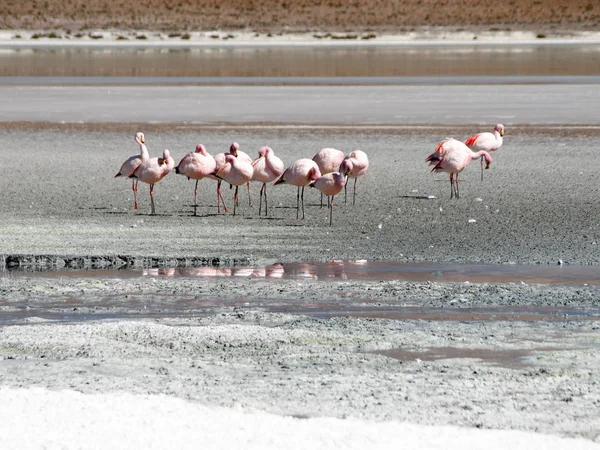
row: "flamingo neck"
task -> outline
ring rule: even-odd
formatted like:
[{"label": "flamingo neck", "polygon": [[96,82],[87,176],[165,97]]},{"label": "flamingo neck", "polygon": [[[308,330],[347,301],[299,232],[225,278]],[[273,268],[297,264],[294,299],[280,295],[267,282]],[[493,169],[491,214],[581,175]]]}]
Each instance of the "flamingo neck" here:
[{"label": "flamingo neck", "polygon": [[145,144],[140,142],[140,154],[144,160],[149,158],[149,153],[147,148]]},{"label": "flamingo neck", "polygon": [[489,153],[487,151],[481,150],[477,152],[471,152],[471,158],[472,160],[476,160],[482,157],[487,161],[491,161],[491,157]]}]

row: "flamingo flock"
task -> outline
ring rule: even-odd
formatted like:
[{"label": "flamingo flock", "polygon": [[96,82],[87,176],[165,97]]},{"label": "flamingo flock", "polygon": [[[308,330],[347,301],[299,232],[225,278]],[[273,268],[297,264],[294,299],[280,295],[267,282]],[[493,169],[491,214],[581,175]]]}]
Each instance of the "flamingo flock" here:
[{"label": "flamingo flock", "polygon": [[132,179],[132,189],[134,193],[134,209],[138,211],[138,180],[150,185],[151,214],[155,215],[154,186],[174,168],[176,174],[195,180],[194,195],[194,215],[197,215],[197,197],[199,181],[206,178],[217,181],[217,212],[221,215],[221,204],[225,213],[229,212],[221,192],[221,185],[223,181],[235,188],[233,203],[233,216],[239,205],[239,187],[246,184],[248,188],[248,206],[252,207],[250,181],[262,183],[260,191],[259,215],[262,215],[263,197],[266,217],[268,214],[267,184],[272,183],[276,185],[289,184],[297,187],[296,218],[305,219],[304,196],[305,186],[315,188],[328,197],[329,213],[329,223],[333,225],[333,197],[346,187],[349,177],[354,178],[354,194],[356,194],[356,179],[365,175],[369,165],[367,155],[359,149],[346,155],[341,151],[329,148],[322,149],[312,159],[300,158],[286,168],[282,160],[276,156],[272,148],[265,146],[258,150],[258,157],[254,160],[247,154],[241,151],[238,142],[232,143],[228,151],[211,156],[203,144],[198,144],[194,152],[187,153],[176,166],[168,150],[164,150],[162,157],[150,158],[143,133],[139,132],[134,137],[140,148],[140,153],[129,157],[122,165],[115,177],[127,177]]},{"label": "flamingo flock", "polygon": [[445,172],[449,174],[451,187],[451,200],[453,197],[460,198],[458,176],[467,167],[472,160],[480,159],[482,171],[481,180],[483,180],[483,161],[486,160],[485,169],[489,169],[493,160],[490,153],[499,149],[502,144],[505,127],[501,124],[497,124],[492,133],[486,132],[476,134],[468,138],[464,143],[453,138],[446,138],[437,146],[435,152],[426,157],[425,161],[434,166],[432,172],[438,173]]},{"label": "flamingo flock", "polygon": [[[369,168],[368,154],[360,150],[355,150],[346,155],[343,151],[328,147],[322,149],[311,158],[299,158],[286,167],[270,146],[260,147],[256,160],[241,151],[237,141],[231,144],[228,152],[211,155],[202,144],[198,144],[194,152],[187,153],[176,167],[169,150],[164,150],[161,157],[150,158],[143,132],[137,132],[134,141],[140,146],[139,154],[132,155],[122,164],[115,177],[127,177],[132,179],[132,188],[134,195],[134,210],[138,210],[138,181],[150,184],[151,214],[155,214],[154,186],[175,168],[175,172],[195,181],[194,194],[194,216],[197,215],[197,197],[199,180],[214,179],[217,183],[217,213],[221,215],[221,204],[225,213],[229,212],[221,191],[221,185],[223,181],[235,188],[233,200],[233,216],[239,206],[239,187],[245,184],[248,189],[248,206],[252,207],[250,184],[252,180],[261,183],[258,216],[262,215],[262,206],[264,197],[265,216],[268,216],[267,185],[272,182],[275,186],[285,184],[297,187],[296,218],[302,221],[305,217],[304,192],[306,187],[314,188],[321,192],[321,208],[324,194],[328,197],[329,223],[333,225],[333,205],[335,196],[344,190],[347,204],[347,185],[350,179],[354,179],[352,205],[356,204],[357,180],[366,175]],[[487,170],[493,161],[490,154],[501,147],[505,129],[504,125],[498,123],[492,131],[475,134],[463,142],[453,138],[445,138],[425,160],[435,173],[444,172],[449,174],[451,189],[450,198],[460,199],[459,176],[473,160],[480,159],[483,179],[483,160]]]}]

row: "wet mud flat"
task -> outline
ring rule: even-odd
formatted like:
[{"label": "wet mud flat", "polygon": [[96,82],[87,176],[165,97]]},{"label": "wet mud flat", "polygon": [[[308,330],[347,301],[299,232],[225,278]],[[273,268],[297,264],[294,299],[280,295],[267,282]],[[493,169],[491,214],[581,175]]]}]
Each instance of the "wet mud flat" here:
[{"label": "wet mud flat", "polygon": [[157,317],[53,323],[42,318],[31,318],[24,324],[0,327],[0,369],[3,385],[10,387],[36,386],[54,390],[69,389],[85,393],[122,392],[161,394],[197,401],[203,404],[254,409],[301,418],[323,416],[380,421],[392,419],[421,424],[447,424],[490,429],[513,429],[599,440],[598,400],[600,393],[597,378],[600,362],[598,327],[596,323],[576,321],[456,321],[400,320],[336,317],[327,319],[267,312],[253,308],[221,308],[218,313],[207,317],[179,318]]},{"label": "wet mud flat", "polygon": [[128,272],[70,273],[48,273],[42,277],[6,271],[0,279],[0,372],[5,387],[37,386],[54,390],[69,389],[87,393],[120,392],[164,394],[212,405],[249,408],[298,417],[334,416],[379,421],[393,419],[420,424],[449,424],[479,428],[524,430],[557,435],[583,437],[597,442],[600,423],[597,375],[600,368],[599,313],[600,292],[594,284],[482,283],[361,279],[319,276],[325,272],[308,267],[287,278],[252,277],[254,267],[238,268],[243,276],[234,276],[230,267],[203,267],[203,276],[172,276],[177,269],[149,269],[134,276]]}]

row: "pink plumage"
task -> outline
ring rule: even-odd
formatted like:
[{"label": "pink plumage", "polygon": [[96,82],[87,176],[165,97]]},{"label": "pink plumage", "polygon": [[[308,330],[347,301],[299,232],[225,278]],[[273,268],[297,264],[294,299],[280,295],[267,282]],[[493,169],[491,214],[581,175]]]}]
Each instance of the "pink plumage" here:
[{"label": "pink plumage", "polygon": [[468,165],[473,160],[483,157],[486,161],[486,169],[490,167],[492,159],[489,153],[482,150],[474,153],[467,145],[462,142],[452,138],[447,138],[438,145],[435,152],[428,156],[425,161],[434,166],[431,172],[445,172],[450,174],[451,192],[451,199],[455,195],[458,200],[459,196],[458,181],[458,176]]},{"label": "pink plumage", "polygon": [[210,176],[216,169],[216,165],[215,158],[208,153],[204,145],[198,144],[195,151],[186,154],[175,168],[176,173],[186,176],[187,178],[196,180],[194,191],[194,216],[197,216],[197,189],[199,180]]},{"label": "pink plumage", "polygon": [[233,214],[235,215],[238,202],[238,192],[239,186],[247,183],[251,180],[253,173],[253,168],[251,163],[239,157],[237,157],[231,154],[225,155],[225,164],[215,172],[215,176],[224,180],[235,187],[234,202],[234,210]]},{"label": "pink plumage", "polygon": [[262,206],[262,199],[264,194],[265,202],[265,215],[268,215],[267,190],[267,183],[274,181],[280,176],[281,176],[284,170],[284,165],[281,159],[275,156],[274,152],[270,147],[266,146],[259,149],[258,154],[259,156],[252,164],[254,170],[252,178],[253,181],[263,182],[260,192],[259,215],[261,214]]},{"label": "pink plumage", "polygon": [[[349,172],[347,182],[350,178],[354,178],[353,197],[353,205],[355,205],[356,191],[356,187],[358,178],[363,176],[367,173],[369,166],[369,161],[366,153],[360,150],[355,150],[348,155],[344,160],[347,164]],[[345,203],[347,202],[346,187],[345,189]]]},{"label": "pink plumage", "polygon": [[173,159],[170,155],[169,150],[164,150],[161,158],[156,157],[143,161],[135,172],[129,176],[150,185],[151,207],[151,214],[155,215],[154,192],[154,185],[165,177],[173,168],[175,164]]},{"label": "pink plumage", "polygon": [[[121,177],[119,176],[130,177],[137,170],[141,163],[149,158],[149,153],[144,143],[145,139],[143,132],[137,132],[135,136],[135,140],[140,147],[140,152],[138,155],[134,155],[128,158],[121,166],[115,177]],[[138,189],[138,180],[135,178],[132,182],[132,188],[134,195],[134,209],[139,210],[137,195]]]},{"label": "pink plumage", "polygon": [[340,165],[340,172],[332,172],[322,175],[317,179],[309,184],[309,186],[316,188],[323,194],[328,195],[330,198],[329,204],[330,214],[330,227],[332,224],[333,206],[334,196],[340,192],[346,185],[347,181],[347,177],[350,172],[350,163],[348,163],[344,160]]},{"label": "pink plumage", "polygon": [[[338,171],[339,167],[345,156],[344,152],[333,148],[323,148],[312,158],[317,164],[322,175]],[[323,194],[321,194],[321,208],[323,205]]]},{"label": "pink plumage", "polygon": [[[304,189],[310,182],[315,181],[321,176],[321,174],[317,164],[313,160],[306,158],[302,158],[295,161],[285,170],[280,178],[274,183],[275,185],[284,184],[290,184],[298,187],[297,194],[297,219],[299,218],[300,200],[302,201],[302,206],[303,220],[305,216],[304,211],[304,201],[303,197],[304,193]],[[302,187],[302,193],[299,192]]]},{"label": "pink plumage", "polygon": [[[500,124],[497,124],[492,132],[484,132],[473,135],[465,141],[465,144],[475,152],[480,151],[492,152],[497,150],[502,146],[505,129],[504,125]],[[481,178],[483,181],[483,157],[481,160]]]}]

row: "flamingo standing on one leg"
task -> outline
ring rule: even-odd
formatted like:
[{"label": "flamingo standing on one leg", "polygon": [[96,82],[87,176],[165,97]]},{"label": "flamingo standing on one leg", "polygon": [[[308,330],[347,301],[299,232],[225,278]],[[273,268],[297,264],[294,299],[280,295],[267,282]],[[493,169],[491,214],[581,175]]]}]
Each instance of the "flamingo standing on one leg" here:
[{"label": "flamingo standing on one leg", "polygon": [[175,168],[175,172],[185,176],[189,179],[195,179],[196,181],[194,192],[194,216],[197,216],[197,189],[199,180],[209,176],[216,170],[216,165],[215,158],[207,152],[206,148],[201,144],[197,144],[195,152],[187,153]]},{"label": "flamingo standing on one leg", "polygon": [[253,168],[251,164],[233,155],[229,154],[225,156],[225,164],[212,175],[224,180],[230,184],[236,187],[234,197],[234,206],[233,215],[235,215],[238,202],[238,192],[239,186],[249,182],[251,180],[253,173]]},{"label": "flamingo standing on one leg", "polygon": [[334,196],[340,192],[346,185],[348,176],[351,170],[351,163],[345,160],[339,165],[339,172],[333,172],[323,175],[313,182],[309,183],[309,186],[316,188],[324,194],[330,197],[329,206],[329,210],[330,226],[332,226],[332,220]]},{"label": "flamingo standing on one leg", "polygon": [[[497,124],[492,133],[488,132],[479,133],[472,136],[465,141],[465,144],[473,151],[482,151],[490,152],[498,150],[502,146],[505,129],[504,125],[500,124]],[[481,179],[483,182],[483,158],[481,158]]]},{"label": "flamingo standing on one leg", "polygon": [[[143,132],[137,132],[135,136],[135,141],[140,145],[140,154],[129,157],[122,165],[115,177],[123,176],[130,177],[138,168],[142,162],[149,159],[149,153],[144,143],[145,139]],[[132,179],[132,188],[134,195],[134,211],[139,209],[137,198],[138,186],[138,179]]]},{"label": "flamingo standing on one leg", "polygon": [[[333,148],[323,148],[312,158],[317,164],[322,175],[338,171],[341,163],[345,157],[344,152]],[[323,193],[321,193],[321,207],[323,207]]]},{"label": "flamingo standing on one leg", "polygon": [[428,156],[426,160],[429,164],[434,166],[431,172],[446,172],[450,174],[451,192],[451,199],[454,196],[459,199],[458,176],[467,166],[471,161],[483,157],[486,161],[486,170],[491,166],[492,159],[489,153],[482,150],[474,153],[467,145],[462,142],[452,138],[447,138],[438,145],[435,152]]},{"label": "flamingo standing on one leg", "polygon": [[253,169],[253,173],[252,180],[264,183],[263,184],[260,191],[259,212],[260,217],[262,206],[262,198],[264,193],[265,203],[265,215],[268,216],[267,189],[267,184],[277,179],[284,172],[284,165],[281,159],[276,156],[271,148],[267,146],[260,148],[258,152],[259,157],[252,163]]},{"label": "flamingo standing on one leg", "polygon": [[154,185],[167,175],[173,168],[175,164],[173,159],[170,155],[170,150],[164,149],[162,158],[155,157],[142,162],[138,168],[129,178],[135,178],[150,185],[151,209],[151,214],[155,215],[154,192]]},{"label": "flamingo standing on one leg", "polygon": [[[304,189],[310,182],[315,181],[321,176],[321,174],[317,164],[312,160],[307,158],[303,158],[295,161],[286,169],[282,175],[274,184],[276,185],[286,183],[297,186],[297,219],[299,218],[300,198],[302,201],[302,207],[303,219],[305,218],[304,207]],[[302,194],[300,194],[300,188],[302,188]]]},{"label": "flamingo standing on one leg", "polygon": [[[350,178],[354,178],[353,199],[353,206],[355,205],[356,187],[358,178],[365,175],[369,167],[369,161],[366,153],[360,150],[355,150],[348,155],[344,160],[348,163],[348,166],[350,171],[347,178],[346,185]],[[347,203],[347,191],[345,185],[344,189],[345,193],[345,203]]]}]

